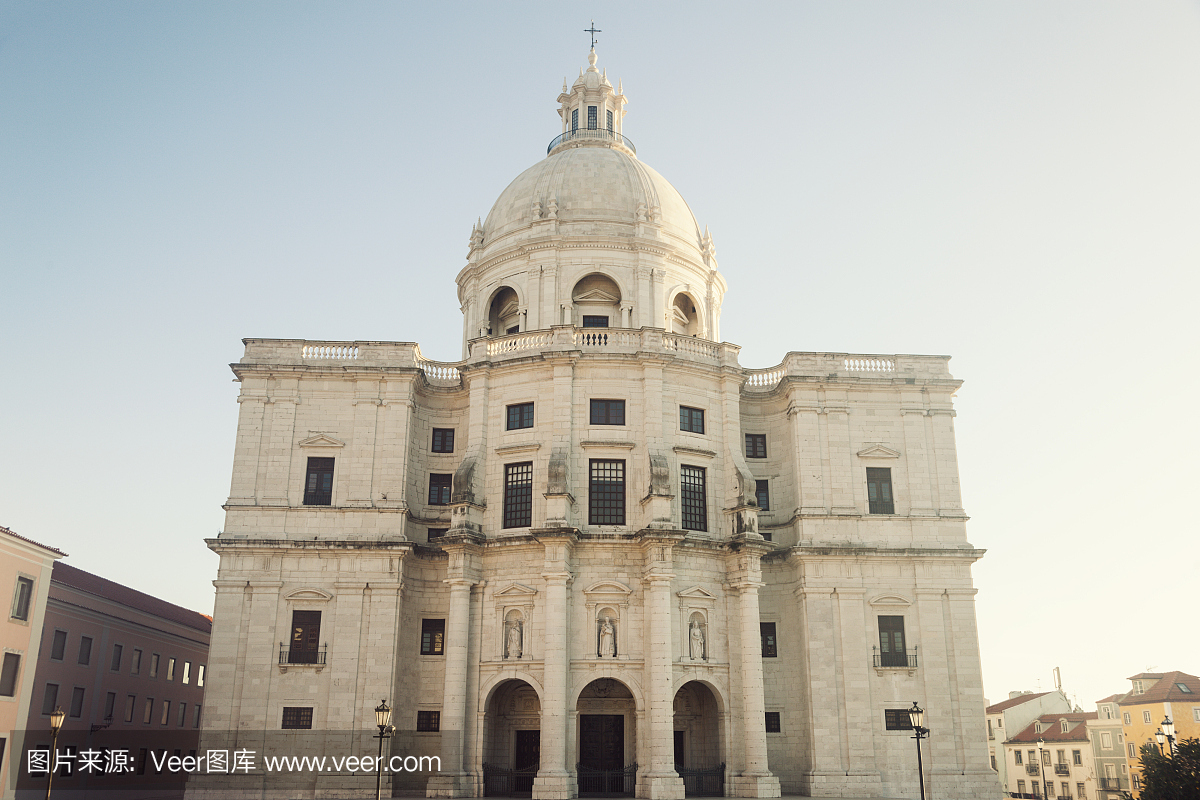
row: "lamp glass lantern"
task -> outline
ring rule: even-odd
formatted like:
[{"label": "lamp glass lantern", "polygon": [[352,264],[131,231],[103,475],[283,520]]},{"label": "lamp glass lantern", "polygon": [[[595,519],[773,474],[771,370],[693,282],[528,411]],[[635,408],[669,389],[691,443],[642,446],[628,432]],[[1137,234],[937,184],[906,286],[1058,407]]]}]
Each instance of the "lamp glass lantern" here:
[{"label": "lamp glass lantern", "polygon": [[1166,737],[1173,738],[1175,730],[1174,724],[1171,718],[1167,715],[1161,723],[1161,728]]},{"label": "lamp glass lantern", "polygon": [[56,708],[54,712],[50,716],[51,731],[56,733],[62,729],[65,719],[65,712],[60,708]]},{"label": "lamp glass lantern", "polygon": [[914,701],[912,708],[908,712],[910,718],[910,722],[914,730],[920,730],[923,726],[923,720],[924,710]]},{"label": "lamp glass lantern", "polygon": [[1166,737],[1161,727],[1153,733],[1160,747],[1164,744]]},{"label": "lamp glass lantern", "polygon": [[386,703],[384,699],[379,706],[374,709],[375,714],[378,727],[382,730],[389,727],[392,710]]}]

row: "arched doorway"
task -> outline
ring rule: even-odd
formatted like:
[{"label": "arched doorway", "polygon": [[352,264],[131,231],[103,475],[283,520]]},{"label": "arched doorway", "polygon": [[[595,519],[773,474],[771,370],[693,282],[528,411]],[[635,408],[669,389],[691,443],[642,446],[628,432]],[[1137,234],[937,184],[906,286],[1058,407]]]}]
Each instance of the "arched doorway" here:
[{"label": "arched doorway", "polygon": [[581,692],[576,702],[577,720],[577,777],[580,797],[633,796],[636,782],[636,702],[630,690],[620,681],[609,678],[600,678],[589,683]]},{"label": "arched doorway", "polygon": [[540,761],[540,700],[536,691],[530,684],[522,680],[512,679],[499,684],[493,691],[486,705],[483,743],[484,793],[489,796],[530,796]]},{"label": "arched doorway", "polygon": [[673,333],[690,336],[702,336],[704,332],[697,305],[693,298],[683,291],[675,296],[671,306],[669,318],[669,330]]},{"label": "arched doorway", "polygon": [[620,315],[621,292],[618,286],[611,278],[599,273],[594,273],[584,277],[575,284],[572,293],[572,302],[578,316],[576,324],[583,327],[608,328],[613,327],[625,327]]},{"label": "arched doorway", "polygon": [[504,287],[496,293],[490,305],[488,322],[490,336],[503,336],[507,334],[520,332],[520,312],[519,299],[516,291],[509,287]]},{"label": "arched doorway", "polygon": [[698,681],[690,681],[680,688],[674,697],[674,745],[676,770],[684,780],[685,790],[688,796],[722,796],[724,792],[725,759],[721,733],[721,709],[717,698],[708,686]]}]

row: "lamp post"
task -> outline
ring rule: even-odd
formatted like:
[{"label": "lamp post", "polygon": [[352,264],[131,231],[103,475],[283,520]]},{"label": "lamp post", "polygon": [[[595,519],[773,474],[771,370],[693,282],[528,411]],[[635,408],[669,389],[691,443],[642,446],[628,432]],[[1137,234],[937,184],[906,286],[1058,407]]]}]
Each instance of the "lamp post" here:
[{"label": "lamp post", "polygon": [[56,748],[57,737],[64,723],[65,718],[65,714],[59,706],[50,716],[52,740],[50,757],[49,761],[50,767],[47,779],[46,796],[46,800],[49,800],[53,775],[57,765],[57,746]]},{"label": "lamp post", "polygon": [[1166,738],[1164,733],[1161,728],[1161,727],[1155,731],[1154,736],[1157,742],[1160,751],[1160,755],[1165,755],[1165,751],[1163,746]]},{"label": "lamp post", "polygon": [[1050,794],[1046,774],[1046,759],[1044,753],[1044,748],[1045,742],[1043,738],[1039,738],[1037,742],[1039,757],[1039,767],[1042,777],[1043,789],[1046,800],[1050,800]]},{"label": "lamp post", "polygon": [[921,800],[925,800],[925,792],[923,780],[923,771],[921,747],[921,740],[929,735],[930,729],[923,727],[923,719],[924,711],[914,700],[912,708],[909,711],[910,722],[914,731],[917,747],[918,771]]},{"label": "lamp post", "polygon": [[395,729],[390,723],[392,710],[383,699],[379,706],[374,709],[379,734],[373,737],[379,739],[379,757],[377,761],[377,775],[376,800],[380,800],[381,796],[382,764],[383,744],[384,740],[391,737]]},{"label": "lamp post", "polygon": [[1171,718],[1167,715],[1161,723],[1161,729],[1167,742],[1170,754],[1173,758],[1173,753],[1175,738],[1175,727]]}]

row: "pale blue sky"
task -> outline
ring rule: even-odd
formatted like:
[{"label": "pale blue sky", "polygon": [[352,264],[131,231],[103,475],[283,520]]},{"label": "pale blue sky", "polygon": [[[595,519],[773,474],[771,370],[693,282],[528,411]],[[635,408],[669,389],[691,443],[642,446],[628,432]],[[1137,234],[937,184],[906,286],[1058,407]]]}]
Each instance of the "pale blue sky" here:
[{"label": "pale blue sky", "polygon": [[975,570],[986,694],[995,702],[1012,689],[1048,688],[1055,665],[1086,709],[1146,667],[1200,671],[1200,648],[1179,615],[1194,611],[1200,563],[1195,517],[1200,384],[1194,309],[1200,288],[1200,6],[1195,2],[413,4],[409,3],[6,3],[0,6],[0,252],[6,335],[0,354],[0,524],[69,552],[74,565],[208,613],[217,560],[201,542],[222,528],[238,405],[228,363],[241,357],[240,337],[418,340],[428,357],[457,360],[462,326],[452,279],[463,264],[471,225],[559,131],[554,97],[586,62],[588,19],[597,18],[600,63],[630,96],[625,128],[642,158],[674,183],[712,233],[729,287],[721,327],[748,367],[774,366],[788,350],[947,353],[959,379],[957,434],[970,541],[990,552]]}]

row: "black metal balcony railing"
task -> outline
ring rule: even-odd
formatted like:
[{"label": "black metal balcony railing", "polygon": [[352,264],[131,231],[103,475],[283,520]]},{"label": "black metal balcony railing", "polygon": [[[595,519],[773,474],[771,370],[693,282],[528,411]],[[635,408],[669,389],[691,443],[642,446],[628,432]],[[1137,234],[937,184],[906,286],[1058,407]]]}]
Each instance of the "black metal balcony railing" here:
[{"label": "black metal balcony railing", "polygon": [[326,665],[327,644],[315,649],[309,649],[293,648],[281,642],[278,661],[279,665],[303,664]]},{"label": "black metal balcony railing", "polygon": [[636,150],[632,142],[621,134],[605,128],[580,128],[560,134],[552,140],[547,149],[548,154],[556,147],[565,142],[575,140],[606,140],[622,145],[636,154]]},{"label": "black metal balcony railing", "polygon": [[880,653],[878,647],[874,647],[873,665],[877,668],[894,668],[915,669],[918,665],[917,652],[915,648],[904,652],[896,652]]},{"label": "black metal balcony railing", "polygon": [[1055,766],[1055,774],[1061,776],[1068,776],[1070,773],[1070,766],[1066,763],[1056,763]]}]

